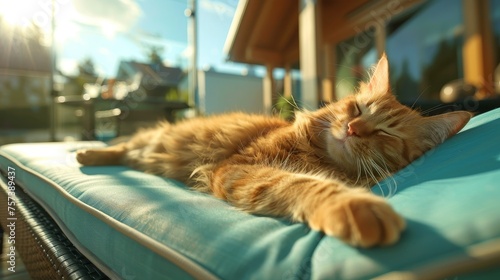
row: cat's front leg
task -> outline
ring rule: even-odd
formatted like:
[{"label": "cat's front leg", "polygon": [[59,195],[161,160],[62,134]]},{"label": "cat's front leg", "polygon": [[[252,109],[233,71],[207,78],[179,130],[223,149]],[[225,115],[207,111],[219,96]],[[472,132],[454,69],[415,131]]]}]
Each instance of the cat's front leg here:
[{"label": "cat's front leg", "polygon": [[397,241],[405,226],[405,222],[393,209],[386,200],[371,193],[367,190],[359,188],[350,188],[337,180],[326,179],[311,175],[298,174],[267,166],[247,165],[224,165],[216,169],[211,176],[210,187],[214,195],[227,200],[242,209],[252,213],[267,215],[291,217],[295,221],[307,222],[312,229],[319,230],[355,246],[368,247],[393,244]]},{"label": "cat's front leg", "polygon": [[125,144],[117,144],[119,145],[110,146],[102,148],[78,150],[76,154],[76,158],[79,163],[83,165],[90,166],[115,165],[121,164],[122,159],[125,155],[127,151]]}]

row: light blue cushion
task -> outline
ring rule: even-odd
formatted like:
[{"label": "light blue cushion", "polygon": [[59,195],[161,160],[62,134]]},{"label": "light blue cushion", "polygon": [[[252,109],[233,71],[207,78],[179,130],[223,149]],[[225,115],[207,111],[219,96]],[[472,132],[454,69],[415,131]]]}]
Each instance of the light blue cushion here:
[{"label": "light blue cushion", "polygon": [[[483,277],[500,277],[500,124],[500,108],[476,117],[457,135],[395,175],[398,191],[388,199],[395,209],[407,219],[408,227],[398,244],[390,247],[363,249],[350,247],[335,239],[309,229],[306,225],[290,223],[284,220],[250,215],[234,209],[226,203],[207,195],[191,191],[180,183],[118,166],[100,167],[81,167],[74,161],[74,151],[79,148],[105,145],[100,142],[16,144],[0,147],[0,168],[15,167],[17,181],[52,215],[74,243],[106,272],[118,278],[155,279],[167,277],[178,279],[199,278],[250,279],[363,279],[378,277],[426,277],[443,278],[461,274],[460,279]],[[374,193],[388,193],[393,181],[389,180],[373,188]],[[492,264],[489,268],[475,273],[470,271]]]}]

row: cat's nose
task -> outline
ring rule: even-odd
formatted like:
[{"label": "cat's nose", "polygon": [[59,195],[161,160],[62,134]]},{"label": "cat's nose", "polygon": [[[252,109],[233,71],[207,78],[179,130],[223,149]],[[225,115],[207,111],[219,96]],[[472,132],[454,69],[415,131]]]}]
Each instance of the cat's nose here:
[{"label": "cat's nose", "polygon": [[348,127],[347,134],[349,136],[358,136],[354,127],[354,126],[351,125],[351,123],[348,123]]},{"label": "cat's nose", "polygon": [[370,125],[365,121],[361,119],[358,118],[351,121],[347,124],[347,135],[349,136],[353,136],[364,137],[370,135],[373,129],[371,129]]}]

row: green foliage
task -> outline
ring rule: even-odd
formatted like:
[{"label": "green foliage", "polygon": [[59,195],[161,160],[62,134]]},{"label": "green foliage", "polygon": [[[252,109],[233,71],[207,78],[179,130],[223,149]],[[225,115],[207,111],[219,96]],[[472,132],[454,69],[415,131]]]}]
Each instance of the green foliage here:
[{"label": "green foliage", "polygon": [[162,52],[163,53],[165,49],[163,46],[150,45],[146,45],[148,46],[145,46],[146,51],[145,52],[148,62],[154,64],[163,64]]},{"label": "green foliage", "polygon": [[287,97],[280,95],[276,103],[275,108],[276,110],[278,115],[282,118],[287,120],[291,120],[293,119],[295,114],[295,110],[299,108],[298,107],[293,97],[292,96],[288,97]]},{"label": "green foliage", "polygon": [[436,53],[429,64],[424,67],[422,74],[421,89],[425,90],[423,93],[427,99],[439,100],[439,95],[442,87],[447,83],[460,77],[459,71],[461,70],[459,63],[458,52],[459,54],[459,47],[463,44],[458,40],[442,40]]},{"label": "green foliage", "polygon": [[96,76],[95,67],[94,63],[91,58],[85,58],[84,60],[79,63],[78,67],[79,75],[84,76]]}]

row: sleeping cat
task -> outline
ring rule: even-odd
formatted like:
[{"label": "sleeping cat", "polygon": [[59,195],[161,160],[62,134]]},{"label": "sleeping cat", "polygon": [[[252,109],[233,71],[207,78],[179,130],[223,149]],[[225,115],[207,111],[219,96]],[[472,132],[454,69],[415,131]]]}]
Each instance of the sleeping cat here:
[{"label": "sleeping cat", "polygon": [[288,122],[279,118],[238,113],[186,120],[174,125],[165,122],[159,123],[156,128],[139,131],[130,141],[106,148],[77,151],[77,160],[84,165],[110,165],[123,164],[145,172],[179,180],[197,190],[211,194],[251,213],[289,218],[295,221],[308,223],[311,228],[341,239],[354,246],[367,247],[396,243],[405,227],[405,222],[384,199],[370,192],[369,187],[404,167],[423,154],[459,131],[469,121],[471,114],[467,112],[454,112],[432,117],[422,117],[415,111],[400,104],[392,94],[389,87],[388,63],[384,54],[375,68],[369,82],[361,84],[358,93],[313,112],[298,112],[294,122]]}]

